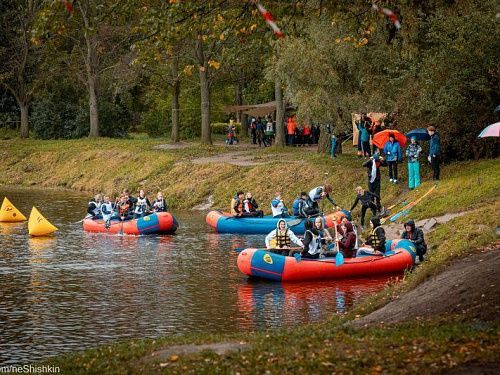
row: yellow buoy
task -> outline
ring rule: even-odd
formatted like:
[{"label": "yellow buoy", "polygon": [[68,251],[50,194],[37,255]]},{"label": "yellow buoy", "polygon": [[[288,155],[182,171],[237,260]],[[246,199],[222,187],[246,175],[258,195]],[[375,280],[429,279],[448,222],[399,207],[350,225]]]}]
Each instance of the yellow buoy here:
[{"label": "yellow buoy", "polygon": [[0,209],[0,222],[21,222],[27,220],[25,216],[9,201],[7,197],[5,197],[3,201],[2,205]]},{"label": "yellow buoy", "polygon": [[31,236],[43,236],[48,235],[59,229],[44,218],[41,214],[35,207],[33,207],[29,218],[28,225],[28,231]]}]

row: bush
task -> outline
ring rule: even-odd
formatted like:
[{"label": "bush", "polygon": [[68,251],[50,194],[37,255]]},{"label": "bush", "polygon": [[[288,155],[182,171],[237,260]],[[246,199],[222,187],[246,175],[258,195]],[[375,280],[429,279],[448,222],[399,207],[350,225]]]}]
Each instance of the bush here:
[{"label": "bush", "polygon": [[[228,133],[229,123],[212,123],[211,126],[211,130],[212,134],[220,134],[225,135]],[[241,123],[239,123],[235,122],[234,124],[236,128],[236,132],[238,135],[241,131]]]}]

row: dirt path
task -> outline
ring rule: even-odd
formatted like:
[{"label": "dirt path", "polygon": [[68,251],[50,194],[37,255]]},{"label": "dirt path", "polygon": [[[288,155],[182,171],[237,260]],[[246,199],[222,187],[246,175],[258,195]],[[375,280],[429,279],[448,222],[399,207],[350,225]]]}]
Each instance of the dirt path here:
[{"label": "dirt path", "polygon": [[351,324],[356,327],[378,324],[392,324],[415,319],[435,317],[445,314],[461,314],[466,315],[468,319],[478,319],[484,321],[497,319],[500,313],[500,264],[500,240],[492,245],[483,249],[479,252],[474,252],[465,258],[455,261],[443,272],[433,277],[409,292],[368,315],[355,320]]},{"label": "dirt path", "polygon": [[[473,211],[464,211],[456,213],[450,213],[437,217],[430,218],[417,221],[416,224],[419,227],[423,229],[424,233],[428,233],[434,230],[436,224],[444,224],[453,219],[467,214]],[[404,229],[404,224],[389,224],[384,226],[387,238],[400,238],[402,233]]]}]

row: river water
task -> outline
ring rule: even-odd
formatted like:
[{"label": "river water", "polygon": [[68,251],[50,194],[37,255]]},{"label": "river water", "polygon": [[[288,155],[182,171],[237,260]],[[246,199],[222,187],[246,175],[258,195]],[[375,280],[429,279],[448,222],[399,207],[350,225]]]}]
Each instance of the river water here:
[{"label": "river water", "polygon": [[250,280],[237,270],[235,248],[263,245],[263,236],[217,235],[205,223],[205,213],[191,212],[173,212],[181,225],[175,236],[125,236],[85,233],[79,221],[84,215],[88,201],[88,196],[72,192],[0,186],[0,198],[7,196],[27,217],[34,204],[47,219],[60,229],[54,237],[30,238],[27,234],[27,223],[0,223],[0,364],[24,364],[70,351],[76,351],[119,340],[181,334],[193,332],[228,332],[260,330],[323,321],[335,313],[343,313],[361,300],[384,286],[388,278],[307,283],[278,283]]}]

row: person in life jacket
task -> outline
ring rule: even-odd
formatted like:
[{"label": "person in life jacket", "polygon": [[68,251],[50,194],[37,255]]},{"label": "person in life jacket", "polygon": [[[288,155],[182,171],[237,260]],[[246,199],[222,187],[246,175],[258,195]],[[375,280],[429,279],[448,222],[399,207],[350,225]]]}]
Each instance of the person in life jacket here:
[{"label": "person in life jacket", "polygon": [[131,209],[131,210],[133,214],[133,208],[136,202],[136,198],[131,195],[128,189],[124,189],[122,192],[122,195],[124,195],[127,197],[127,201]]},{"label": "person in life jacket", "polygon": [[238,191],[234,198],[231,201],[231,213],[234,217],[238,218],[245,217],[254,217],[254,213],[245,212],[244,205],[244,195],[243,191]]},{"label": "person in life jacket", "polygon": [[314,220],[314,224],[309,220],[305,221],[305,226],[306,230],[304,234],[304,241],[303,239],[304,248],[301,255],[306,258],[313,258],[311,259],[323,258],[326,251],[326,244],[333,241],[333,239],[328,231],[324,226],[323,219],[319,217]]},{"label": "person in life jacket", "polygon": [[380,201],[380,184],[381,180],[380,167],[386,165],[385,159],[378,154],[374,154],[371,158],[362,165],[367,168],[368,177],[368,181],[369,191],[374,194],[378,195],[378,199],[376,196],[375,200],[378,211],[381,211],[382,207]]},{"label": "person in life jacket", "polygon": [[129,197],[125,194],[122,194],[116,201],[115,208],[118,210],[119,216],[122,221],[127,220],[133,218],[133,205],[131,205]]},{"label": "person in life jacket", "polygon": [[376,194],[365,190],[360,186],[355,188],[356,194],[356,198],[350,210],[351,211],[357,206],[358,202],[361,202],[361,227],[364,228],[365,216],[367,209],[370,209],[372,213],[372,216],[375,216],[377,211],[377,207],[375,203],[374,204],[374,199],[378,199],[380,202],[380,197]]},{"label": "person in life jacket", "polygon": [[95,219],[100,218],[101,214],[102,196],[101,194],[96,194],[94,198],[89,201],[88,205],[86,218],[90,218]]},{"label": "person in life jacket", "polygon": [[311,215],[317,214],[320,212],[319,207],[319,201],[326,199],[335,207],[337,206],[333,199],[329,195],[333,190],[331,184],[325,184],[327,185],[317,187],[313,189],[309,192],[309,199],[308,203],[312,210],[316,210]]},{"label": "person in life jacket", "polygon": [[357,255],[383,255],[385,252],[385,240],[386,242],[385,230],[381,226],[379,218],[373,217],[370,221],[370,225],[372,230],[367,241],[365,241],[364,245],[357,250]]},{"label": "person in life jacket", "polygon": [[160,190],[157,194],[157,196],[153,202],[151,209],[154,212],[167,212],[168,210],[168,206],[166,201],[163,197],[163,195],[161,191]]},{"label": "person in life jacket", "polygon": [[423,255],[427,252],[427,245],[424,238],[424,234],[422,229],[418,228],[413,220],[408,220],[404,225],[405,230],[402,234],[400,238],[409,240],[415,245],[416,251],[418,258],[421,263],[424,259]]},{"label": "person in life jacket", "polygon": [[348,220],[346,216],[342,214],[337,216],[339,216],[335,222],[337,239],[336,240],[338,244],[340,252],[342,253],[345,258],[350,258],[355,257],[356,251],[355,252],[356,240],[356,233],[353,224]]},{"label": "person in life jacket", "polygon": [[279,217],[286,218],[284,217],[289,217],[288,210],[284,203],[280,192],[275,192],[275,197],[271,202],[272,215],[276,218]]},{"label": "person in life jacket", "polygon": [[295,235],[292,231],[288,229],[286,221],[284,219],[280,219],[277,223],[277,229],[273,230],[266,236],[265,240],[266,248],[271,250],[271,240],[276,239],[276,244],[275,249],[281,249],[286,250],[290,248],[292,242],[297,245],[303,248],[304,246],[301,240],[295,236]]},{"label": "person in life jacket", "polygon": [[247,192],[245,199],[243,202],[243,209],[244,213],[247,213],[254,217],[263,217],[263,211],[261,210],[257,210],[258,206],[257,202],[256,201],[253,197],[251,192]]},{"label": "person in life jacket", "polygon": [[293,205],[293,215],[298,217],[302,217],[304,218],[309,216],[310,208],[308,204],[308,196],[306,192],[301,192],[299,196],[294,200]]},{"label": "person in life jacket", "polygon": [[134,210],[134,218],[138,218],[144,216],[148,213],[151,206],[151,204],[149,200],[145,195],[145,190],[141,189],[137,198],[136,199]]},{"label": "person in life jacket", "polygon": [[111,218],[115,215],[115,206],[112,202],[111,204],[108,194],[104,196],[104,201],[101,206],[101,209],[103,220],[105,224],[105,228],[108,229],[110,226],[110,222]]}]

